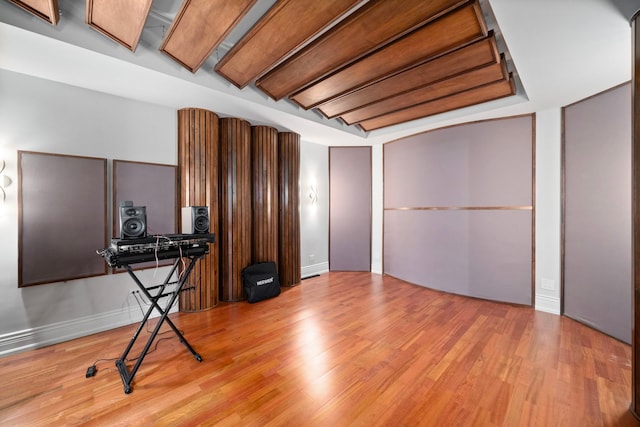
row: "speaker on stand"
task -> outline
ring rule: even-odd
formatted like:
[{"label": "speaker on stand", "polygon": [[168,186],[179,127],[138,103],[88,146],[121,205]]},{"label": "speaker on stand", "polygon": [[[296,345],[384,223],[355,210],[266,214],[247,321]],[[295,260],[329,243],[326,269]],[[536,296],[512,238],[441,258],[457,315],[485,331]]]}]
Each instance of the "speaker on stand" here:
[{"label": "speaker on stand", "polygon": [[207,206],[190,206],[182,208],[182,226],[181,230],[182,234],[204,234],[209,232],[210,223],[209,216],[209,210]]},{"label": "speaker on stand", "polygon": [[119,213],[120,221],[120,235],[121,239],[134,239],[146,237],[147,228],[146,207],[142,206],[133,206],[133,202],[129,201],[121,202]]}]

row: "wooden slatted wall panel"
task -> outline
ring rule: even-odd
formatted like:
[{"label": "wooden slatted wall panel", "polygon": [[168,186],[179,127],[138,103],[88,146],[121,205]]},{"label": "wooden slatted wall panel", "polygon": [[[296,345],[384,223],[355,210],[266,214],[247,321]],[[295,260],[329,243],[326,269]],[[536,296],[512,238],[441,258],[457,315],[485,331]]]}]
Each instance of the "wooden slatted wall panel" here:
[{"label": "wooden slatted wall panel", "polygon": [[[219,146],[218,117],[215,113],[207,110],[192,108],[178,110],[178,160],[180,172],[180,206],[208,206],[210,213],[210,232],[214,234],[217,240],[219,235],[218,230],[219,225],[218,216],[219,205],[218,198],[218,184],[219,180],[218,153]],[[219,242],[215,243],[210,245],[210,252],[196,264],[190,278],[189,287],[194,286],[193,290],[180,293],[180,311],[197,311],[211,308],[218,304]]]},{"label": "wooden slatted wall panel", "polygon": [[235,118],[222,118],[220,122],[220,161],[221,183],[220,187],[221,203],[221,222],[219,239],[221,264],[220,295],[223,301],[238,301],[244,299],[244,294],[241,277],[241,270],[251,263],[252,227],[252,210],[251,133],[250,124],[243,120]]},{"label": "wooden slatted wall panel", "polygon": [[279,202],[279,228],[280,242],[278,270],[281,286],[293,286],[301,282],[300,240],[299,193],[300,157],[300,135],[290,132],[282,132],[278,134]]},{"label": "wooden slatted wall panel", "polygon": [[278,262],[278,133],[276,129],[268,126],[253,126],[251,131],[253,182],[252,200],[253,206],[253,233],[252,258],[253,262],[270,261]]}]

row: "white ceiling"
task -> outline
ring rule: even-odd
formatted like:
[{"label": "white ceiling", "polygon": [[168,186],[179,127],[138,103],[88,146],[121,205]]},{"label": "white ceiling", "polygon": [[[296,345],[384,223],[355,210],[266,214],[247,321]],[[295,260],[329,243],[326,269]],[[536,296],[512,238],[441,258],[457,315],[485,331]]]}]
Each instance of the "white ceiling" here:
[{"label": "white ceiling", "polygon": [[[194,75],[158,51],[161,40],[180,4],[181,0],[155,0],[138,48],[133,53],[90,29],[84,22],[84,0],[59,0],[61,14],[60,23],[54,27],[30,15],[5,0],[0,2],[0,68],[116,95],[175,108],[196,107],[212,110],[220,115],[244,118],[254,124],[266,124],[301,134],[302,140],[327,145],[374,145],[431,129],[469,121],[529,113],[565,106],[630,80],[631,76],[631,27],[620,6],[620,2],[635,3],[639,0],[483,0],[489,4],[518,75],[519,94],[509,98],[367,133],[333,120],[328,120],[313,111],[306,111],[287,101],[275,102],[250,86],[241,91],[213,72],[213,65],[230,43],[240,37],[241,31],[232,32],[222,47]],[[254,11],[246,18],[245,27],[267,10],[274,0],[259,0]]]}]

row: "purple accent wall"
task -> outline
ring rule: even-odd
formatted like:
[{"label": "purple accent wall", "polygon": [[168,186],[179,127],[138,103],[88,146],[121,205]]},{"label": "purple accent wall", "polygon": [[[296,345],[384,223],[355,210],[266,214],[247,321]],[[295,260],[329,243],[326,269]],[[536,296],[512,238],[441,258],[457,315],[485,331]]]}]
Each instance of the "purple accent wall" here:
[{"label": "purple accent wall", "polygon": [[385,145],[384,155],[385,171],[384,177],[385,189],[384,199],[385,207],[446,206],[527,206],[532,204],[532,116],[524,116],[509,119],[489,121],[458,126],[417,135]]},{"label": "purple accent wall", "polygon": [[564,314],[626,342],[631,343],[632,260],[631,237],[632,233],[631,212],[631,84],[627,84],[564,108],[564,228],[563,299]]},{"label": "purple accent wall", "polygon": [[371,194],[372,184],[371,147],[330,147],[329,158],[330,211],[329,216],[329,267],[331,271],[371,271]]},{"label": "purple accent wall", "polygon": [[[420,134],[384,145],[384,272],[416,284],[458,294],[528,305],[533,304],[532,285],[533,244],[532,239],[533,209],[532,179],[533,173],[533,115],[463,125]],[[467,207],[486,208],[472,210]]]}]

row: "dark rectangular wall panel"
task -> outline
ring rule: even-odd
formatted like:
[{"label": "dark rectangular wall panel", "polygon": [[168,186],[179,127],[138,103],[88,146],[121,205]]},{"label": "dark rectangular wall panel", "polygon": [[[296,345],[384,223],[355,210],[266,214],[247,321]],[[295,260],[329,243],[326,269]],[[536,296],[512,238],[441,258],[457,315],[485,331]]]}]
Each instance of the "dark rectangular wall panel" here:
[{"label": "dark rectangular wall panel", "polygon": [[384,144],[384,272],[422,286],[459,294],[526,305],[533,304],[533,135],[534,124],[533,115],[473,123],[433,131]]},{"label": "dark rectangular wall panel", "polygon": [[631,342],[632,259],[631,242],[631,91],[629,83],[564,108],[563,173],[564,177],[563,204],[563,310],[564,314],[626,342]]},{"label": "dark rectangular wall panel", "polygon": [[106,274],[107,270],[106,263],[95,251],[107,247],[107,159],[19,151],[19,158],[19,287],[76,279]]},{"label": "dark rectangular wall panel", "polygon": [[370,271],[371,267],[371,194],[372,188],[371,147],[330,147],[329,156],[329,190],[330,194],[329,221],[330,234],[329,239],[329,267],[331,271]]},{"label": "dark rectangular wall panel", "polygon": [[178,192],[177,185],[177,167],[173,165],[166,165],[117,160],[113,160],[113,167],[113,237],[120,237],[119,208],[122,201],[133,201],[135,206],[146,206],[147,230],[147,235],[170,234],[178,232],[177,203]]}]

